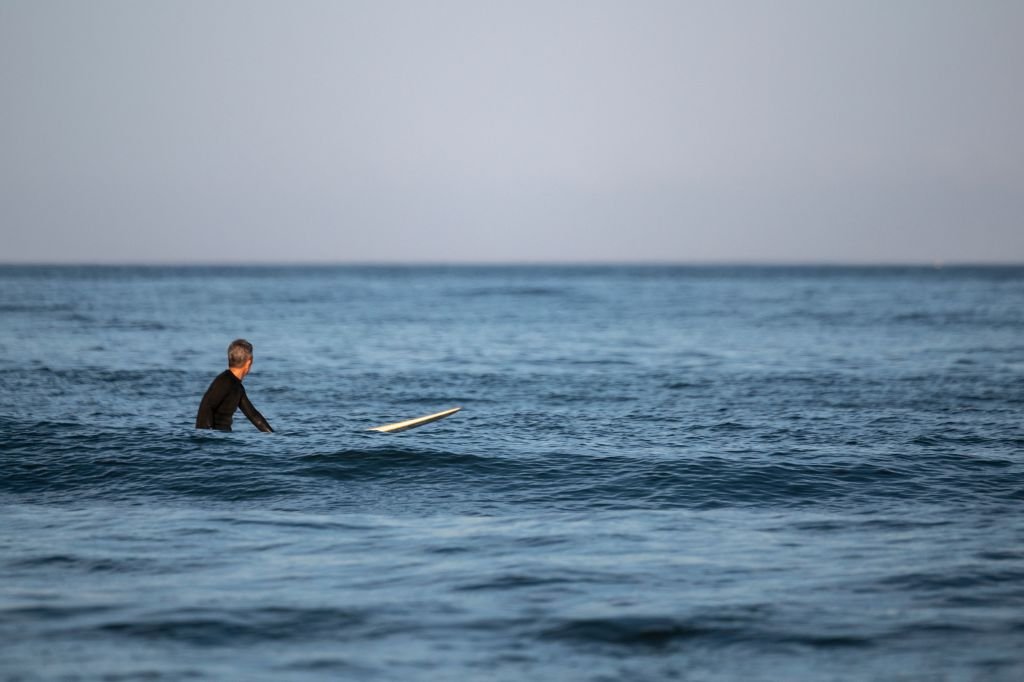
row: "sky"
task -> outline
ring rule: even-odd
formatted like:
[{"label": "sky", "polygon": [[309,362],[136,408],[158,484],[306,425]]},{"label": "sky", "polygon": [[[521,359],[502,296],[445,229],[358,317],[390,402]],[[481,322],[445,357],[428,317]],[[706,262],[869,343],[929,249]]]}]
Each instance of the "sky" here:
[{"label": "sky", "polygon": [[0,0],[0,263],[473,262],[885,263],[1024,262],[1024,2],[992,0],[554,1],[267,1]]}]

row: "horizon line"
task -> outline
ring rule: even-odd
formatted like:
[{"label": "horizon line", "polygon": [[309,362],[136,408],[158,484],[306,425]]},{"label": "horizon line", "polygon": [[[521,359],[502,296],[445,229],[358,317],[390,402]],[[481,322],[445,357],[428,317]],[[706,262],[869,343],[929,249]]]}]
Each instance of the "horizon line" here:
[{"label": "horizon line", "polygon": [[175,267],[183,268],[278,267],[770,267],[791,267],[798,268],[825,267],[848,268],[857,267],[908,268],[1019,267],[1024,266],[1024,260],[991,261],[985,260],[941,260],[874,261],[862,260],[705,260],[564,260],[513,260],[503,261],[481,260],[434,260],[412,261],[362,260],[254,260],[231,261],[211,260],[173,260],[161,261],[157,260],[17,261],[0,260],[0,267]]}]

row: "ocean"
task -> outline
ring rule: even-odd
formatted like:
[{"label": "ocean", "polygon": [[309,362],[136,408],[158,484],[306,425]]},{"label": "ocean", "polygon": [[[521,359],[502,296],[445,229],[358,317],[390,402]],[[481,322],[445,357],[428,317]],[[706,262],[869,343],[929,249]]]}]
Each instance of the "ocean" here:
[{"label": "ocean", "polygon": [[[0,678],[7,680],[1022,680],[1024,665],[1024,267],[606,266],[0,267]],[[276,432],[261,434],[239,413],[231,434],[193,429],[197,404],[237,336],[253,342],[256,359],[244,387]],[[445,420],[398,434],[371,433],[367,428],[456,406],[464,410]]]}]

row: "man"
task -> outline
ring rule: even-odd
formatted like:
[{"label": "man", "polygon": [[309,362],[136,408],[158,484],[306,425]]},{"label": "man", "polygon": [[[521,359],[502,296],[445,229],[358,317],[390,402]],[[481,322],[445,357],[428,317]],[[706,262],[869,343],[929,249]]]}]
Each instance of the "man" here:
[{"label": "man", "polygon": [[251,369],[253,358],[253,346],[244,339],[237,339],[228,346],[228,369],[216,377],[210,385],[202,399],[196,419],[196,428],[231,431],[234,412],[239,408],[260,431],[267,432],[273,431],[266,419],[257,411],[248,399],[241,382]]}]

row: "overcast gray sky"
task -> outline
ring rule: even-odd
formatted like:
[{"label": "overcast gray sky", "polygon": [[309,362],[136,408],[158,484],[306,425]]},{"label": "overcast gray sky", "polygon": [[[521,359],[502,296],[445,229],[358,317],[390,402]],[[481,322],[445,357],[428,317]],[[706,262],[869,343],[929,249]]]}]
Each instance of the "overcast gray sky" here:
[{"label": "overcast gray sky", "polygon": [[472,261],[884,262],[1024,261],[1024,2],[922,0],[466,2],[437,1],[295,2],[0,0],[0,262]]}]

